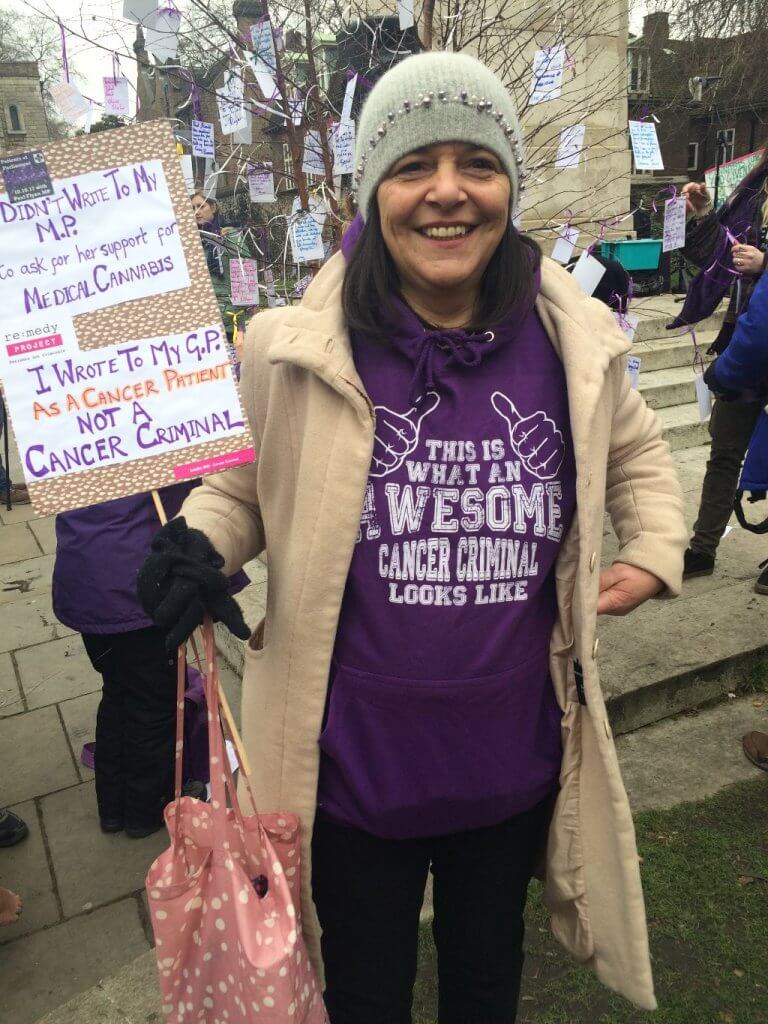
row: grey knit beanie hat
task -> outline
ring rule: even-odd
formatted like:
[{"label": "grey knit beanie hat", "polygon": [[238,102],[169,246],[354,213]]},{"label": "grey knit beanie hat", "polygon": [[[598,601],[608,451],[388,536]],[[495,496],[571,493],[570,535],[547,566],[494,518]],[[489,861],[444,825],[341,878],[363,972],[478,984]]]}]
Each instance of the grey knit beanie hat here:
[{"label": "grey knit beanie hat", "polygon": [[523,140],[514,104],[505,86],[496,75],[476,58],[460,53],[432,51],[409,57],[389,70],[373,88],[362,110],[357,131],[354,178],[359,208],[364,219],[381,180],[396,161],[415,149],[450,141],[473,143],[494,153],[500,160],[511,182],[511,209],[518,205],[524,162]]}]

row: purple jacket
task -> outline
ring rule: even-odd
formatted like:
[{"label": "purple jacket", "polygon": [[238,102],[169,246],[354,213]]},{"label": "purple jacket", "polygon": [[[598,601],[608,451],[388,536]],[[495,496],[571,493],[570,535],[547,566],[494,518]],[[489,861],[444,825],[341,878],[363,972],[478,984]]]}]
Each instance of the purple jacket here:
[{"label": "purple jacket", "polygon": [[[160,525],[151,495],[144,492],[135,495],[60,514],[56,518],[57,549],[53,575],[53,611],[60,622],[77,632],[100,634],[121,633],[145,628],[153,624],[140,605],[136,593],[136,580],[139,569],[149,553],[152,539]],[[185,498],[200,480],[171,485],[158,491],[169,519],[177,515]],[[238,592],[248,583],[248,577],[241,572],[232,578],[232,592]]]}]

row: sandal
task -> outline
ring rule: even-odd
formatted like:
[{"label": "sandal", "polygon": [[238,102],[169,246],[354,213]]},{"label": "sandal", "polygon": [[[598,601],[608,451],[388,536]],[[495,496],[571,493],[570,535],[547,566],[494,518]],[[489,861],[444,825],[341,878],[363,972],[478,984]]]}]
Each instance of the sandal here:
[{"label": "sandal", "polygon": [[755,766],[764,771],[768,771],[768,734],[756,731],[752,731],[744,736],[742,742],[743,751],[746,756]]}]

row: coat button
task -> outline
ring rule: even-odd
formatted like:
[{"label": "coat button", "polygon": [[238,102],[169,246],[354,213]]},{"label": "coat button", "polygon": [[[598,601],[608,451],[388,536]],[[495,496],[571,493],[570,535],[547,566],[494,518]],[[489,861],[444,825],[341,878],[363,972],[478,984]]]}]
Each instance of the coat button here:
[{"label": "coat button", "polygon": [[592,656],[593,660],[596,658],[599,646],[599,638],[596,637],[593,644],[592,652]]},{"label": "coat button", "polygon": [[596,561],[596,552],[592,552],[589,562],[589,569],[590,573],[594,572]]}]

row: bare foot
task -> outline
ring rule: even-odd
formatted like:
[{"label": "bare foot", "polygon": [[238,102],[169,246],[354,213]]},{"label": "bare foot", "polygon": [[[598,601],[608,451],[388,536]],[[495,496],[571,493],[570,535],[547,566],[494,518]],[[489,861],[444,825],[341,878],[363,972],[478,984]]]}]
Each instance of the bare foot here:
[{"label": "bare foot", "polygon": [[10,890],[0,887],[0,926],[14,924],[18,919],[21,913],[22,907],[22,899]]}]

